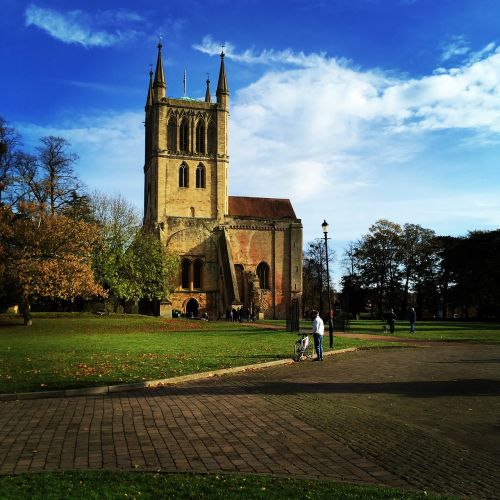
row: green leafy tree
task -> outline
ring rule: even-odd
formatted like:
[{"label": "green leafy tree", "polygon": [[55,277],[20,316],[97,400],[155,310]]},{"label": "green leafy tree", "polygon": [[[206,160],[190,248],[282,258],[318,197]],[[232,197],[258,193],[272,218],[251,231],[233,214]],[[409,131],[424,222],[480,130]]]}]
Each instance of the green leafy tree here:
[{"label": "green leafy tree", "polygon": [[[303,256],[303,275],[302,314],[306,315],[309,310],[318,309],[322,313],[328,310],[328,293],[326,265],[325,245],[323,240],[318,239],[308,243],[308,244]],[[334,252],[330,251],[328,256],[331,269],[334,258]],[[330,291],[334,290],[333,284],[330,277]]]},{"label": "green leafy tree", "polygon": [[397,307],[401,294],[401,279],[402,273],[401,269],[402,255],[402,230],[401,226],[385,219],[381,219],[371,226],[368,234],[364,235],[355,245],[355,256],[359,270],[359,274],[362,284],[373,291],[378,313],[381,316],[387,308]]},{"label": "green leafy tree", "polygon": [[137,208],[120,195],[111,196],[95,191],[90,197],[90,204],[94,218],[100,228],[101,238],[100,244],[95,247],[93,267],[97,279],[111,294],[120,299],[127,299],[130,295],[128,279],[125,273],[126,255],[127,248],[131,245],[140,226],[141,220]]},{"label": "green leafy tree", "polygon": [[180,264],[180,258],[176,255],[168,254],[165,246],[160,239],[157,231],[147,227],[143,227],[137,233],[132,243],[128,248],[125,255],[123,272],[127,285],[124,299],[138,300],[142,298],[152,301],[167,299],[174,286],[174,281],[177,276]]},{"label": "green leafy tree", "polygon": [[432,282],[437,262],[437,254],[435,250],[435,234],[432,230],[424,228],[418,225],[408,223],[403,226],[400,240],[401,244],[401,268],[403,284],[402,311],[408,310],[410,299],[410,293],[418,292],[422,292],[425,286]]},{"label": "green leafy tree", "polygon": [[167,253],[165,246],[161,241],[157,232],[151,228],[142,227],[139,214],[136,208],[121,196],[110,196],[96,192],[91,195],[90,205],[93,209],[93,216],[99,225],[102,237],[99,246],[95,248],[94,257],[94,271],[99,282],[114,296],[121,301],[145,299],[150,300],[161,300],[167,298],[180,265],[178,257]]}]

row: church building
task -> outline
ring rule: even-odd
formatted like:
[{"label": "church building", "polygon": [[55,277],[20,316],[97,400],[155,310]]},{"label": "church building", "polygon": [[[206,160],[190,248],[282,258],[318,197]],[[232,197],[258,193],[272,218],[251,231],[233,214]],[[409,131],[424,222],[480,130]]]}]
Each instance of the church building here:
[{"label": "church building", "polygon": [[181,261],[177,285],[170,297],[171,309],[198,316],[206,313],[211,318],[226,315],[226,311],[243,309],[247,313],[259,318],[275,319],[286,318],[287,305],[300,298],[302,291],[302,225],[288,199],[263,198],[228,195],[229,164],[228,139],[229,91],[222,51],[215,103],[211,99],[210,80],[206,81],[205,100],[196,100],[185,96],[178,98],[168,97],[160,41],[154,78],[151,70],[145,112],[144,221],[159,228],[160,235],[169,252],[179,254]]}]

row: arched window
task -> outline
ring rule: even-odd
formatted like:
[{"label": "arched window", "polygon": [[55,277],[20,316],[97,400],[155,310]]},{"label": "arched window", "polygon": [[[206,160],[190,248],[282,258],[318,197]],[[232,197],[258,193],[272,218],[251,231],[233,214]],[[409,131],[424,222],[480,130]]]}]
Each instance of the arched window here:
[{"label": "arched window", "polygon": [[267,263],[263,262],[261,262],[257,267],[257,275],[259,280],[260,288],[263,289],[268,289],[270,288],[269,279],[269,267]]},{"label": "arched window", "polygon": [[217,147],[217,131],[214,123],[212,122],[211,122],[208,128],[208,152],[211,154],[216,153]]},{"label": "arched window", "polygon": [[186,164],[182,164],[179,169],[179,187],[188,187],[189,185],[189,168]]},{"label": "arched window", "polygon": [[196,151],[199,153],[205,153],[205,127],[203,121],[202,122],[201,118],[197,125],[196,130]]},{"label": "arched window", "polygon": [[167,146],[169,151],[176,151],[177,147],[177,138],[176,121],[174,117],[171,117],[168,122],[167,131]]},{"label": "arched window", "polygon": [[185,308],[185,312],[188,317],[198,317],[199,305],[195,298],[191,298],[186,304]]},{"label": "arched window", "polygon": [[202,274],[203,262],[198,259],[194,261],[193,268],[193,287],[196,289],[200,289],[202,286]]},{"label": "arched window", "polygon": [[189,126],[187,118],[184,118],[181,123],[180,127],[179,136],[180,141],[179,148],[181,152],[188,152],[189,150]]},{"label": "arched window", "polygon": [[200,164],[196,169],[196,188],[204,188],[206,187],[205,176],[205,170],[204,166]]},{"label": "arched window", "polygon": [[189,289],[190,273],[191,262],[187,259],[183,259],[181,265],[181,287],[184,289]]},{"label": "arched window", "polygon": [[194,207],[190,207],[190,211],[191,217],[195,217],[195,209]]}]

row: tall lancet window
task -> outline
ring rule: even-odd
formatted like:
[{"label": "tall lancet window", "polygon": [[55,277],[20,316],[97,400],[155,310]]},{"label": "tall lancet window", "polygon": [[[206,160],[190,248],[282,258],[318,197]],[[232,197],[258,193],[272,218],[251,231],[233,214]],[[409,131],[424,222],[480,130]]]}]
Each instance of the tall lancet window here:
[{"label": "tall lancet window", "polygon": [[188,187],[189,185],[189,168],[186,164],[182,164],[179,169],[179,187]]},{"label": "tall lancet window", "polygon": [[202,276],[203,264],[201,260],[198,259],[194,261],[193,268],[193,288],[198,289],[202,288]]},{"label": "tall lancet window", "polygon": [[168,146],[167,146],[169,151],[176,151],[177,149],[177,138],[176,121],[174,117],[171,117],[168,122],[167,131],[167,140]]},{"label": "tall lancet window", "polygon": [[269,277],[269,267],[267,263],[263,262],[261,262],[257,267],[257,275],[259,280],[259,284],[261,289],[268,289],[270,288]]},{"label": "tall lancet window", "polygon": [[183,259],[181,265],[181,287],[185,289],[189,289],[190,285],[190,272],[191,264],[190,260],[187,259]]},{"label": "tall lancet window", "polygon": [[206,186],[205,177],[205,169],[204,167],[201,163],[196,169],[196,188],[205,188]]},{"label": "tall lancet window", "polygon": [[202,120],[200,120],[197,125],[196,130],[196,151],[199,153],[205,153],[205,128],[204,124]]},{"label": "tall lancet window", "polygon": [[209,154],[212,154],[216,152],[217,148],[217,130],[214,123],[212,122],[211,122],[208,128],[208,150]]},{"label": "tall lancet window", "polygon": [[181,123],[179,133],[179,137],[180,141],[179,148],[181,152],[188,152],[189,150],[189,126],[187,118],[184,118]]}]

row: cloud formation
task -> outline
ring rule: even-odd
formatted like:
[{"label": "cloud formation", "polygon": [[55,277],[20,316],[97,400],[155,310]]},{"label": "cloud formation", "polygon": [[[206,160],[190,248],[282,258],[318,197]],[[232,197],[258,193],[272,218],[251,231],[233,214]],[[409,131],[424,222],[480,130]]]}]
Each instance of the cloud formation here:
[{"label": "cloud formation", "polygon": [[128,25],[144,20],[141,16],[128,10],[120,9],[113,11],[102,11],[94,16],[80,10],[74,10],[62,13],[55,10],[38,6],[30,3],[25,12],[25,26],[35,26],[43,30],[56,39],[68,44],[78,44],[87,48],[92,47],[108,47],[134,38],[139,33]]},{"label": "cloud formation", "polygon": [[[324,218],[331,224],[336,243],[359,238],[377,218],[387,218],[402,223],[417,223],[436,230],[464,234],[467,229],[500,227],[500,184],[496,167],[486,155],[488,147],[497,152],[500,141],[500,56],[497,46],[488,46],[474,54],[470,52],[463,64],[418,78],[411,78],[378,69],[362,70],[342,61],[317,54],[297,56],[288,52],[267,51],[245,61],[247,65],[266,59],[262,54],[283,55],[282,66],[269,68],[251,84],[231,94],[229,139],[230,155],[230,195],[290,198],[304,226],[304,242],[320,236],[320,225]],[[74,119],[70,126],[43,128],[27,125],[18,126],[25,136],[36,137],[50,134],[66,136],[80,156],[79,169],[83,180],[92,188],[121,193],[138,206],[142,207],[143,173],[143,113],[138,111],[86,116]],[[472,177],[470,160],[460,162],[468,154],[474,154],[474,164],[485,165],[480,176]],[[228,79],[234,69],[227,65]],[[457,180],[471,179],[468,185]]]},{"label": "cloud formation", "polygon": [[231,42],[220,42],[214,41],[211,35],[205,35],[200,44],[192,44],[194,49],[211,56],[220,54],[223,47],[226,57],[234,61],[249,64],[274,65],[279,64],[294,65],[304,67],[311,67],[322,62],[325,57],[323,53],[306,55],[302,52],[294,52],[289,49],[281,51],[276,51],[272,49],[264,50],[259,53],[255,53],[254,49],[247,49],[239,53]]},{"label": "cloud formation", "polygon": [[[500,51],[491,43],[484,49],[467,57],[463,64],[418,78],[411,78],[378,69],[361,71],[348,63],[316,54],[295,57],[283,52],[273,52],[273,57],[283,54],[282,62],[286,67],[266,72],[252,84],[232,95],[230,123],[231,183],[230,190],[233,194],[291,198],[304,224],[306,242],[314,220],[323,220],[329,212],[342,238],[353,238],[367,230],[367,212],[372,222],[383,216],[401,222],[415,222],[440,230],[435,224],[450,225],[450,218],[460,219],[467,213],[469,222],[462,220],[461,225],[470,228],[500,224],[500,216],[495,216],[477,202],[483,197],[494,199],[498,194],[498,185],[485,186],[484,191],[470,189],[450,195],[445,191],[454,185],[453,177],[468,176],[468,172],[440,172],[439,157],[446,166],[451,162],[444,155],[477,150],[483,144],[500,143]],[[264,59],[265,52],[245,60],[231,48],[234,60],[253,64]],[[437,188],[436,178],[452,178]],[[450,203],[448,208],[439,209],[446,198]],[[465,210],[463,204],[463,194],[469,201]],[[349,214],[346,220],[338,220],[341,214]],[[408,186],[412,186],[412,197],[407,196]],[[232,69],[227,68],[229,80]]]}]

